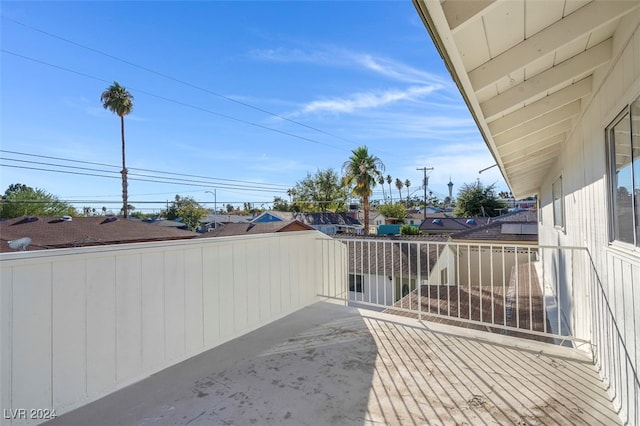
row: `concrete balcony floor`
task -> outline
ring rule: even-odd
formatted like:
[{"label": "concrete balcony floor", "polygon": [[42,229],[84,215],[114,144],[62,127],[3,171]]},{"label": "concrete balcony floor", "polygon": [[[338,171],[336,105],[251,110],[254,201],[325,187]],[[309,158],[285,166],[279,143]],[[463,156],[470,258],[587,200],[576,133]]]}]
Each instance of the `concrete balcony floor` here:
[{"label": "concrete balcony floor", "polygon": [[163,371],[101,399],[57,418],[51,425],[262,425],[266,424],[317,425],[411,424],[464,425],[620,424],[619,419],[595,369],[585,354],[572,349],[439,324],[422,323],[415,319],[320,302],[257,330]]}]

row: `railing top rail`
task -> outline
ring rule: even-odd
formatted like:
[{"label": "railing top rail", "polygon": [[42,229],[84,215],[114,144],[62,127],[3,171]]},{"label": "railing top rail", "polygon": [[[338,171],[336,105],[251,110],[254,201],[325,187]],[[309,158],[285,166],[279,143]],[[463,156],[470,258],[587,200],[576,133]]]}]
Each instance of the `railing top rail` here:
[{"label": "railing top rail", "polygon": [[498,241],[475,242],[429,239],[395,238],[374,238],[358,237],[334,236],[333,238],[340,241],[347,242],[347,241],[373,243],[404,243],[427,244],[449,245],[456,246],[501,247],[509,247],[558,250],[567,250],[588,251],[588,247],[576,246],[560,246],[548,245],[532,244],[524,242],[518,243],[510,243]]}]

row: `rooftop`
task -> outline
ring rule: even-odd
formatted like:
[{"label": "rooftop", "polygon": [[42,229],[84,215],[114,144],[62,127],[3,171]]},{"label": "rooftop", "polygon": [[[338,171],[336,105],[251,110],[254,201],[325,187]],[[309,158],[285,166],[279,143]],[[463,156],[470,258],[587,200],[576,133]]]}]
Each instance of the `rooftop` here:
[{"label": "rooftop", "polygon": [[64,218],[54,217],[39,217],[32,216],[0,220],[0,252],[17,251],[10,248],[6,242],[29,236],[31,243],[27,248],[28,251],[41,249],[60,248],[152,241],[157,241],[194,238],[197,233],[170,227],[159,226],[133,219],[124,219],[113,216],[71,217]]},{"label": "rooftop", "polygon": [[590,359],[582,351],[504,336],[482,333],[324,302],[318,302],[243,336],[194,357],[58,418],[48,425],[180,424],[199,425],[222,424],[289,424],[293,425],[326,424],[354,425],[375,424],[620,424],[619,420]]}]

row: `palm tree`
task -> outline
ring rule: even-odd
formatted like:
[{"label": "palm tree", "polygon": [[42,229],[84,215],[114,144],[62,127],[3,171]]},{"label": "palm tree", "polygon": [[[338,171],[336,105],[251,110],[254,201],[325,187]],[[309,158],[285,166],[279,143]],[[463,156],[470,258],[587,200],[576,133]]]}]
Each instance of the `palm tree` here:
[{"label": "palm tree", "polygon": [[378,157],[370,155],[366,146],[361,146],[352,151],[352,156],[342,165],[342,172],[344,176],[344,184],[350,187],[353,186],[351,193],[356,196],[359,196],[362,200],[364,215],[364,234],[369,235],[369,198],[381,174],[384,169],[384,165]]},{"label": "palm tree", "polygon": [[411,184],[410,180],[408,179],[406,179],[404,183],[405,188],[406,186],[407,192],[407,200],[406,198],[407,204],[407,209],[409,206],[409,196],[410,198],[409,188]]},{"label": "palm tree", "polygon": [[383,200],[385,204],[386,202],[386,198],[385,191],[384,187],[385,179],[383,175],[380,175],[378,178],[378,185],[379,183],[382,187],[383,195]]},{"label": "palm tree", "polygon": [[122,209],[124,218],[128,218],[128,211],[129,207],[128,203],[127,182],[127,172],[125,160],[125,143],[124,116],[128,115],[133,110],[133,95],[117,82],[110,86],[101,95],[101,100],[103,107],[120,116],[121,130],[122,152],[122,189],[123,205]]},{"label": "palm tree", "polygon": [[402,200],[402,195],[401,190],[403,186],[403,182],[398,178],[396,178],[395,185],[399,192],[400,198],[400,203]]},{"label": "palm tree", "polygon": [[391,204],[393,204],[392,193],[391,186],[392,180],[393,182],[391,175],[387,175],[386,180],[389,186],[390,200]]}]

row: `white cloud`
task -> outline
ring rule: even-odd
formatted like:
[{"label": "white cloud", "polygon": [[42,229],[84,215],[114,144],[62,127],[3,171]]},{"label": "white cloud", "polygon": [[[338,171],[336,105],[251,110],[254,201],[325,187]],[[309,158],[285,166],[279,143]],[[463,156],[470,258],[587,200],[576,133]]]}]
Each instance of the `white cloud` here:
[{"label": "white cloud", "polygon": [[393,90],[377,93],[373,92],[357,93],[344,98],[335,98],[323,100],[313,101],[303,106],[299,112],[291,114],[293,116],[304,114],[319,113],[352,113],[359,110],[377,108],[401,101],[410,101],[419,99],[439,89],[438,85],[431,85],[429,86],[414,86],[404,90]]},{"label": "white cloud", "polygon": [[435,84],[451,86],[450,80],[415,68],[387,57],[379,56],[369,53],[357,52],[342,48],[330,47],[311,48],[306,50],[296,48],[292,49],[280,47],[273,49],[252,50],[248,55],[256,60],[286,63],[297,62],[332,67],[364,70],[378,74],[393,80],[418,84]]}]

